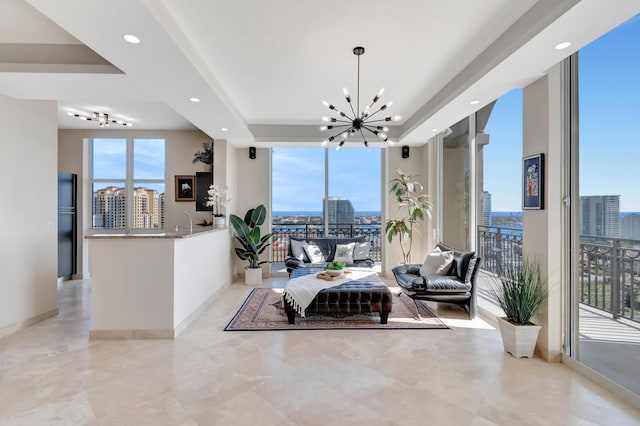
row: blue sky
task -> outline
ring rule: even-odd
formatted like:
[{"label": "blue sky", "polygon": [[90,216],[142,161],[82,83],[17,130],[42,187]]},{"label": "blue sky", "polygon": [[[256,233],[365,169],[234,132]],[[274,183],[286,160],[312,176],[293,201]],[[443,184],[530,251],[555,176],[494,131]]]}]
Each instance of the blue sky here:
[{"label": "blue sky", "polygon": [[[324,197],[325,149],[320,147],[314,148],[291,148],[275,147],[273,151],[272,168],[273,166],[272,181],[273,190],[272,201],[274,211],[322,211],[322,201]],[[379,148],[345,148],[340,150],[328,149],[329,157],[329,196],[334,196],[348,198],[352,203],[356,212],[369,211],[380,211],[381,201],[381,153]]]},{"label": "blue sky", "polygon": [[[636,17],[580,50],[579,55],[579,81],[580,195],[621,195],[620,211],[640,211],[640,196],[637,183],[640,177],[637,163],[640,159],[640,139],[635,125],[640,117],[640,15]],[[497,211],[521,211],[522,108],[521,103],[522,92],[518,88],[498,99],[485,131],[490,134],[490,144],[484,149],[484,186],[492,195],[492,210]]]}]

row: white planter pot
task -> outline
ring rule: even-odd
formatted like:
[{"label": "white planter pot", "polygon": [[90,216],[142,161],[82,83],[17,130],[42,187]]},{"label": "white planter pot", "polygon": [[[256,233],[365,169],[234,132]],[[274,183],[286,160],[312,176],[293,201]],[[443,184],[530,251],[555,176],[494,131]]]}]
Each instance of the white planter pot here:
[{"label": "white planter pot", "polygon": [[262,284],[262,268],[251,268],[245,267],[245,285],[256,286]]},{"label": "white planter pot", "polygon": [[510,353],[513,357],[518,358],[525,357],[532,358],[541,326],[535,325],[515,325],[507,321],[505,317],[497,317],[505,352]]},{"label": "white planter pot", "polygon": [[222,216],[215,216],[213,217],[214,227],[218,228],[219,227],[224,227],[226,224],[226,217]]}]

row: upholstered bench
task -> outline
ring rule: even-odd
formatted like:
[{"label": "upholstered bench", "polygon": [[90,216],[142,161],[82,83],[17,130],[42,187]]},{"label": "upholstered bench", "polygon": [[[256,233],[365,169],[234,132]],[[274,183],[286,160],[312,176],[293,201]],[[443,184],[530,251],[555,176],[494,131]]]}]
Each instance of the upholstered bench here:
[{"label": "upholstered bench", "polygon": [[[376,276],[366,280],[357,280],[346,282],[340,285],[321,290],[312,301],[305,311],[305,315],[313,313],[326,314],[339,314],[380,313],[380,324],[387,324],[389,314],[392,309],[393,300],[391,290]],[[287,315],[289,324],[295,324],[295,318],[296,312],[294,307],[283,297],[285,311]],[[316,273],[318,270],[298,269],[292,274],[292,278],[310,273]]]}]

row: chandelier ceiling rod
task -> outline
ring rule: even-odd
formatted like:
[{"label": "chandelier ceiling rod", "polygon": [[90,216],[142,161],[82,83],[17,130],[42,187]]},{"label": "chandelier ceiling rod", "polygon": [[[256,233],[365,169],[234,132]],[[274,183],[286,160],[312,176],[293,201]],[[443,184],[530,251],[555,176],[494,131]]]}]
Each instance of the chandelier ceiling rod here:
[{"label": "chandelier ceiling rod", "polygon": [[391,116],[375,120],[371,120],[372,117],[381,111],[392,105],[391,101],[383,105],[371,114],[371,109],[375,103],[379,100],[384,90],[383,88],[376,94],[371,103],[360,113],[360,57],[365,51],[364,47],[358,46],[353,49],[354,55],[358,56],[357,69],[357,80],[356,109],[354,110],[348,90],[345,87],[343,90],[345,98],[353,114],[353,118],[341,111],[333,105],[323,101],[323,104],[340,116],[340,118],[330,117],[322,117],[323,121],[331,123],[346,123],[348,124],[328,125],[324,125],[319,128],[323,131],[334,129],[347,128],[323,141],[322,145],[326,146],[329,142],[333,142],[340,135],[341,139],[336,149],[340,149],[344,144],[348,138],[358,133],[361,135],[365,147],[368,147],[368,142],[363,129],[373,134],[383,141],[391,143],[386,133],[389,129],[387,127],[373,124],[382,122],[397,121],[402,118],[398,116]]}]

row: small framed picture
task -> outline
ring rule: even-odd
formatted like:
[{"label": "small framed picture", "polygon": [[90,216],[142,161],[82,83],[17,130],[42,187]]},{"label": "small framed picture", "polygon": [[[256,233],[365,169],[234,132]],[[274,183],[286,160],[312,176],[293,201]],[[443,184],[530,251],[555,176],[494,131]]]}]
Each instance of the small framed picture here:
[{"label": "small framed picture", "polygon": [[541,153],[523,158],[523,209],[544,209],[544,154]]},{"label": "small framed picture", "polygon": [[195,176],[191,175],[175,175],[175,201],[195,201]]}]

